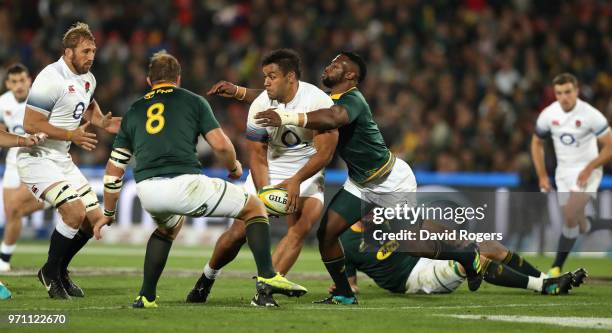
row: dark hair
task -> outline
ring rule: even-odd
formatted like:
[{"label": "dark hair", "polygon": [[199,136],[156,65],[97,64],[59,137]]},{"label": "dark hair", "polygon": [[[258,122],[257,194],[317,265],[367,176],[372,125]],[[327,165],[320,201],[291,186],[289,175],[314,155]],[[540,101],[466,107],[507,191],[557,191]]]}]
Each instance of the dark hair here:
[{"label": "dark hair", "polygon": [[358,83],[361,83],[365,78],[367,74],[367,66],[365,62],[361,56],[354,52],[346,51],[342,51],[340,54],[345,56],[349,58],[351,61],[357,65],[359,69],[358,78]]},{"label": "dark hair", "polygon": [[297,52],[291,49],[278,49],[271,52],[264,57],[262,61],[262,67],[271,64],[277,64],[285,76],[292,71],[295,73],[297,79],[299,80],[301,76],[301,60]]},{"label": "dark hair", "polygon": [[553,85],[562,85],[567,83],[571,83],[575,86],[573,87],[578,87],[578,82],[577,77],[570,73],[565,72],[567,73],[562,73],[556,76],[552,81]]},{"label": "dark hair", "polygon": [[25,73],[29,75],[29,71],[26,66],[20,63],[15,63],[7,68],[7,79],[9,75],[16,74],[20,74],[25,72]]},{"label": "dark hair", "polygon": [[162,50],[154,54],[150,60],[148,76],[151,83],[159,82],[163,81],[170,82],[177,82],[178,78],[181,73],[181,68],[179,63],[177,59],[173,56],[169,54],[164,50]]}]

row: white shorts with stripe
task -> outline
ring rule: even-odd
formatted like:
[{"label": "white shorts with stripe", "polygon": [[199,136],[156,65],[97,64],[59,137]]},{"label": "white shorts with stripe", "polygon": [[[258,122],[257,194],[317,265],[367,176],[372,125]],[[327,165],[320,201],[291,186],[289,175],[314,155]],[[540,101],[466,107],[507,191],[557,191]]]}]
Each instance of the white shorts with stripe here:
[{"label": "white shorts with stripe", "polygon": [[136,184],[137,194],[144,209],[149,212],[157,224],[166,228],[174,228],[180,220],[180,216],[189,216],[198,217],[203,216],[226,217],[237,217],[247,203],[248,195],[243,188],[218,178],[210,178],[204,175],[192,174],[186,174],[170,178],[162,177],[155,177],[144,180]]},{"label": "white shorts with stripe", "polygon": [[425,258],[420,258],[410,274],[406,284],[406,294],[421,294],[450,293],[457,289],[465,279],[458,271],[458,265],[455,261],[449,260],[436,260]]}]

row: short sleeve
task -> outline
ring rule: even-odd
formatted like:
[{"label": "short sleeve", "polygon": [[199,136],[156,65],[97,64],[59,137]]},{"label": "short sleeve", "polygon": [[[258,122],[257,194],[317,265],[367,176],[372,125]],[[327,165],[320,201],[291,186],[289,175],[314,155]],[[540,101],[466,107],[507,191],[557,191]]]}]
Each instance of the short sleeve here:
[{"label": "short sleeve", "polygon": [[349,118],[349,123],[351,123],[358,118],[361,113],[365,111],[362,104],[358,97],[352,94],[344,94],[338,100],[336,104],[344,106],[348,114]]},{"label": "short sleeve", "polygon": [[131,108],[124,116],[122,119],[119,132],[117,134],[114,141],[113,146],[114,149],[119,148],[125,148],[133,152],[131,133],[128,125]]},{"label": "short sleeve", "polygon": [[214,129],[219,128],[220,126],[217,120],[214,115],[212,110],[209,104],[205,99],[200,97],[198,99],[201,104],[199,116],[199,120],[200,122],[199,127],[201,135],[206,135],[210,131]]},{"label": "short sleeve", "polygon": [[312,111],[320,109],[324,109],[332,107],[334,104],[333,100],[326,94],[322,91],[318,89],[318,92],[314,98],[314,100],[312,106]]},{"label": "short sleeve", "polygon": [[55,78],[51,71],[43,71],[35,79],[28,96],[26,104],[33,110],[48,116],[52,111],[56,103],[61,97],[63,93],[63,88],[61,84],[62,80]]},{"label": "short sleeve", "polygon": [[247,120],[246,133],[246,138],[251,141],[260,142],[268,142],[269,138],[269,134],[267,128],[261,126],[256,123],[254,118],[257,113],[264,111],[267,109],[264,98],[262,97],[265,92],[261,92],[263,94],[257,97],[250,106]]},{"label": "short sleeve", "polygon": [[605,117],[602,113],[595,109],[594,109],[592,114],[590,127],[594,134],[598,137],[599,137],[605,134],[610,130],[607,119]]},{"label": "short sleeve", "polygon": [[536,135],[541,138],[545,138],[549,136],[550,134],[550,125],[548,121],[547,122],[546,110],[545,110],[540,113],[540,114],[537,119],[536,123],[535,132]]}]

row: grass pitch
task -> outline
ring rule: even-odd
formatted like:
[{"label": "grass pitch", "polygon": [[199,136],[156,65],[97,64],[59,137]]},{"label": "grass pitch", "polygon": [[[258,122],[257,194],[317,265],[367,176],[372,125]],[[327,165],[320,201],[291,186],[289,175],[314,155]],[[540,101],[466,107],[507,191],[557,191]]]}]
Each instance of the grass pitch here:
[{"label": "grass pitch", "polygon": [[[612,329],[612,282],[606,281],[605,277],[612,277],[612,258],[569,258],[566,268],[586,267],[592,279],[568,296],[542,296],[529,291],[496,287],[484,283],[478,292],[470,293],[465,285],[451,295],[394,295],[376,287],[373,282],[364,276],[359,276],[360,292],[358,306],[336,306],[314,305],[312,301],[326,297],[330,281],[315,249],[306,247],[289,277],[309,289],[309,293],[302,298],[292,299],[281,296],[275,297],[282,307],[271,309],[252,308],[249,304],[255,290],[252,275],[256,267],[246,246],[234,262],[225,269],[216,283],[207,303],[202,305],[186,304],[184,300],[210,255],[211,249],[180,247],[173,248],[165,271],[158,286],[159,309],[131,309],[131,303],[139,291],[145,246],[118,246],[91,244],[76,258],[72,266],[74,280],[85,290],[86,298],[67,301],[50,300],[34,274],[45,260],[48,243],[25,243],[19,245],[13,260],[14,272],[0,277],[13,293],[13,299],[0,302],[0,332],[30,332],[51,331],[80,332],[160,332],[171,331],[248,332],[460,332],[556,332],[560,330],[601,332]],[[67,325],[6,325],[6,315],[21,312],[54,314],[63,313],[69,318]],[[548,268],[551,258],[536,257],[528,259],[542,269]]]}]

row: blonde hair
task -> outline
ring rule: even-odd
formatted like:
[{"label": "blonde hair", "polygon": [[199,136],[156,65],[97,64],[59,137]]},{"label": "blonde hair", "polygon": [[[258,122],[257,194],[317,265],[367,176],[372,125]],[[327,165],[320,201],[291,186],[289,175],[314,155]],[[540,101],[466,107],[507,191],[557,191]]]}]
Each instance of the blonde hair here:
[{"label": "blonde hair", "polygon": [[177,82],[178,78],[181,73],[181,69],[180,65],[178,61],[175,57],[168,53],[164,50],[161,50],[153,55],[150,60],[148,76],[151,83],[159,82],[163,81],[170,82]]},{"label": "blonde hair", "polygon": [[84,39],[88,40],[95,41],[95,39],[89,27],[86,23],[81,22],[77,22],[72,25],[64,35],[62,40],[63,48],[65,49],[70,48],[74,48]]}]

